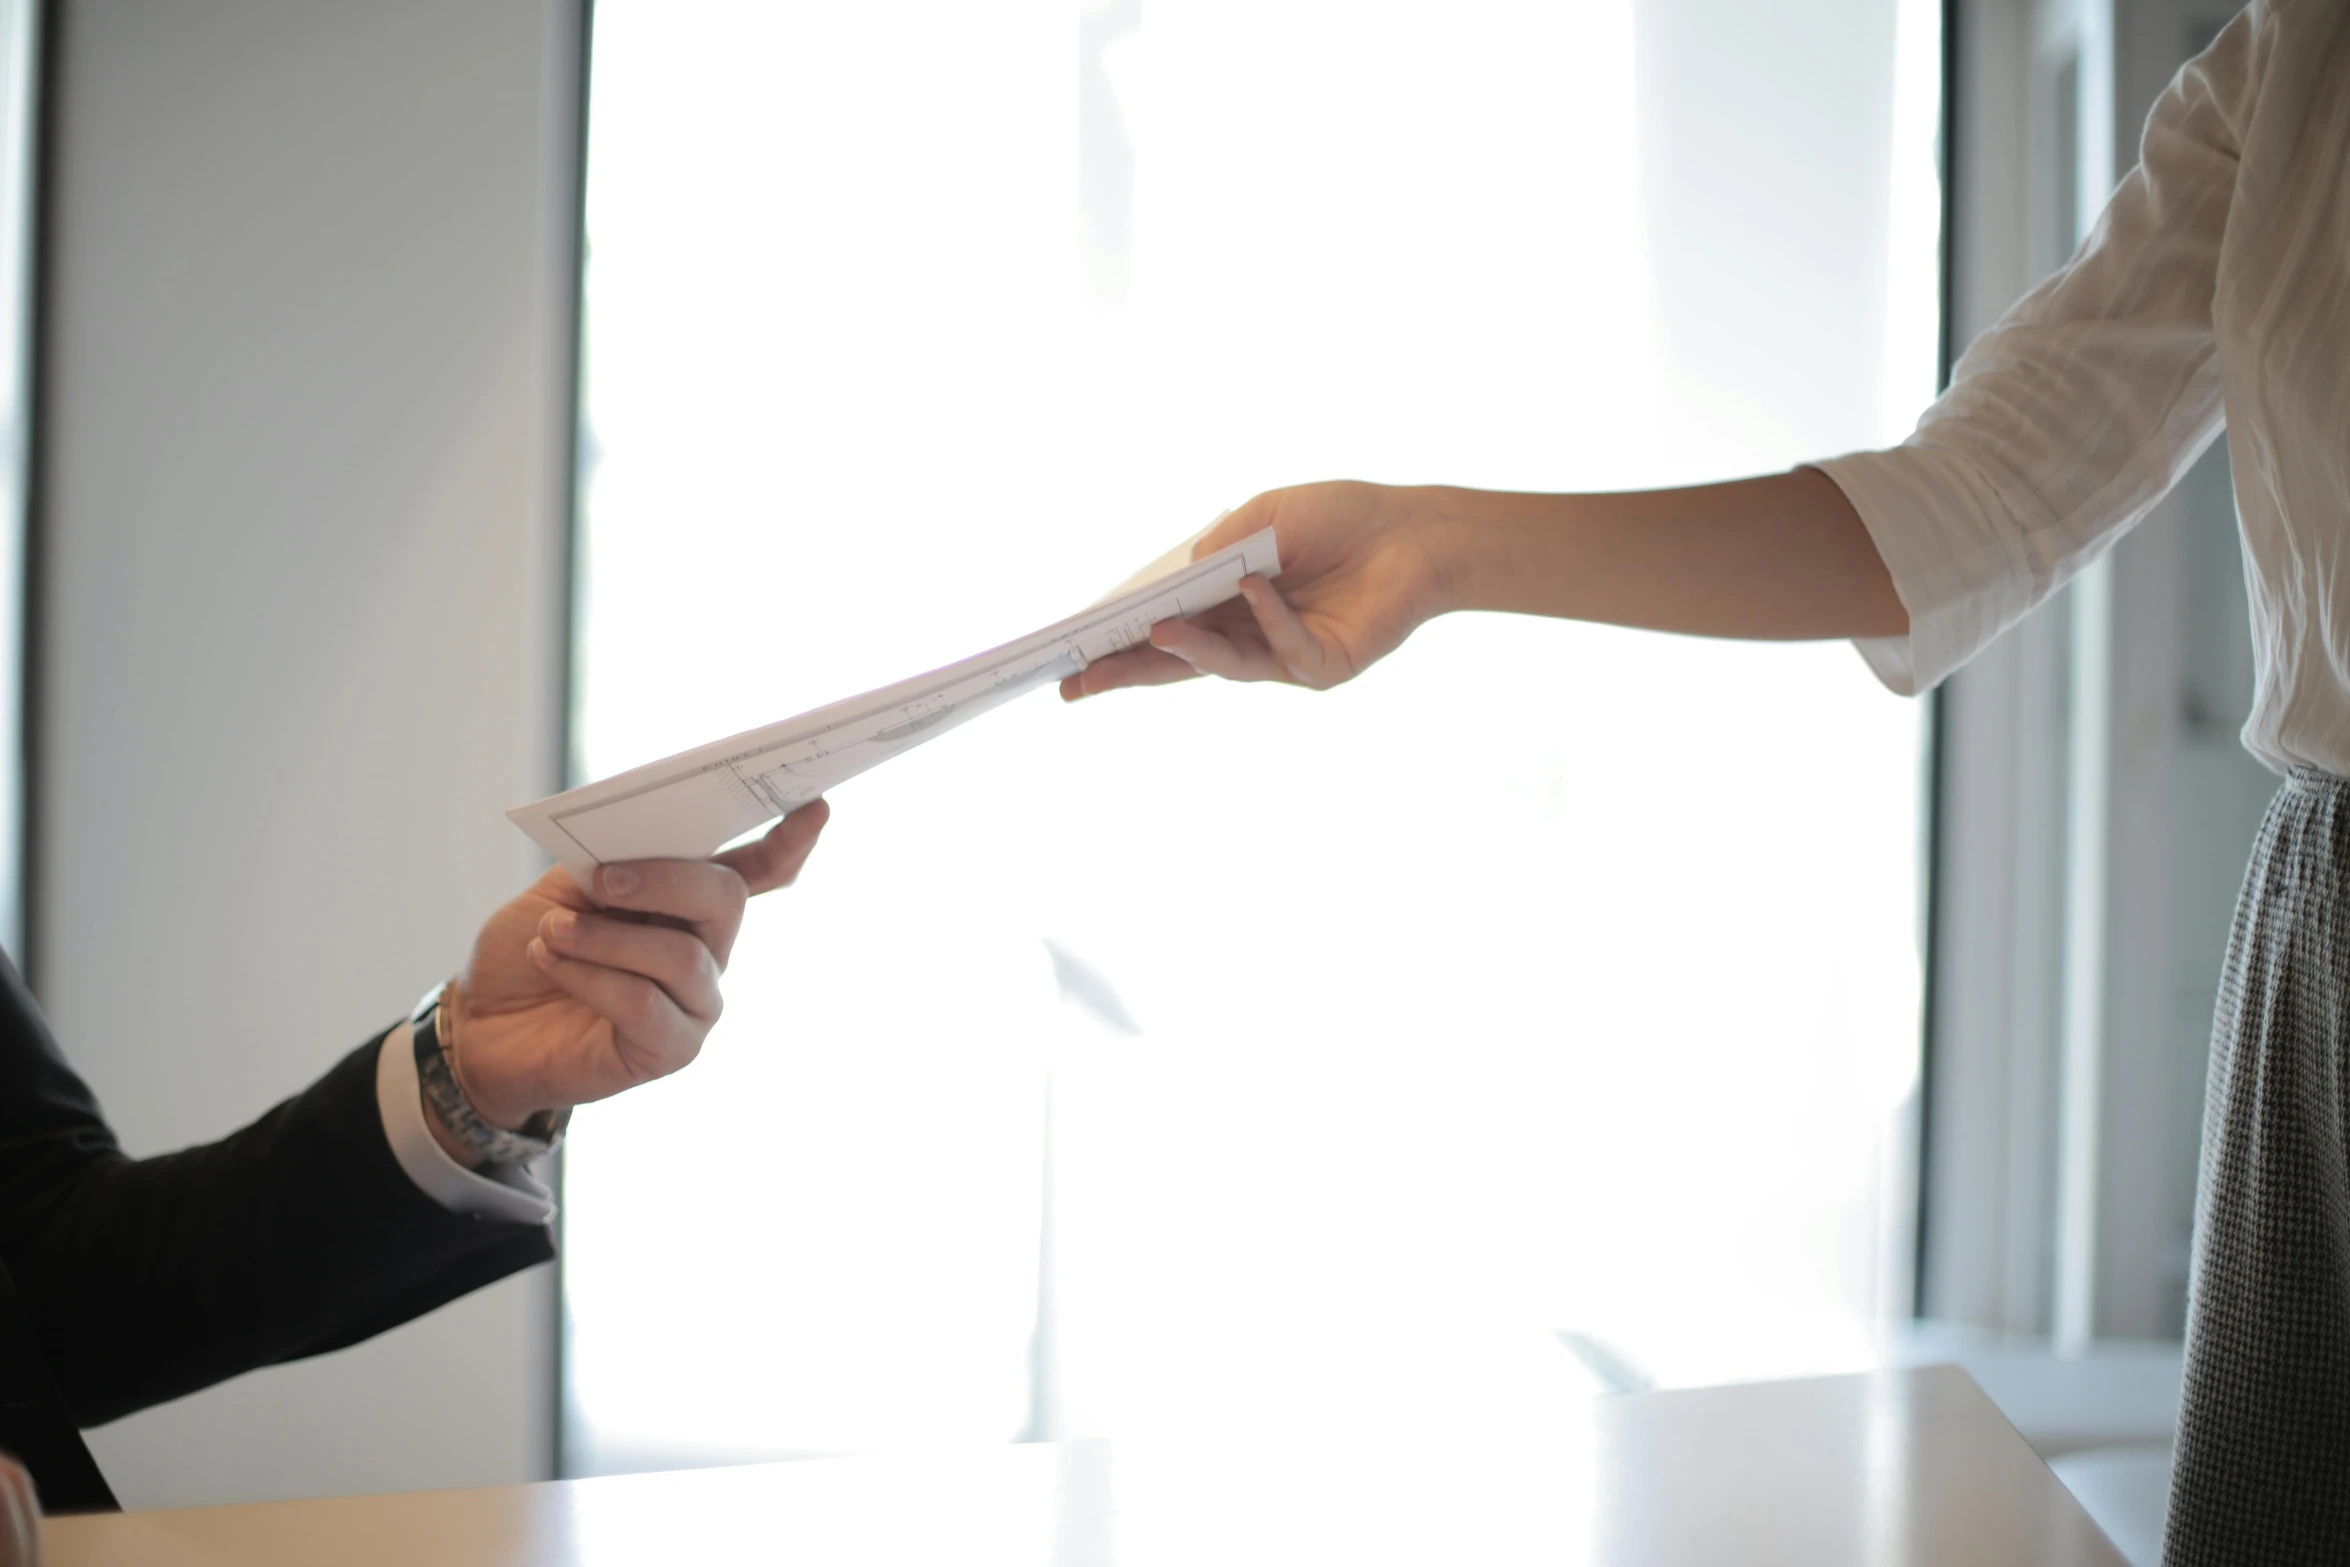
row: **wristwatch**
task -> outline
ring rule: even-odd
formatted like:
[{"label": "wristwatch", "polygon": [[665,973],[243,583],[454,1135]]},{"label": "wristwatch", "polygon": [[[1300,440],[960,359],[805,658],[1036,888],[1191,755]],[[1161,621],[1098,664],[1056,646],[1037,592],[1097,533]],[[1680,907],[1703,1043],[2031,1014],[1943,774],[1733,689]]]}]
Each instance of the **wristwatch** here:
[{"label": "wristwatch", "polygon": [[484,1118],[463,1092],[440,1026],[440,1006],[447,987],[445,983],[428,993],[410,1017],[416,1067],[422,1095],[457,1142],[471,1155],[490,1165],[522,1165],[545,1155],[560,1142],[571,1110],[536,1112],[518,1131],[501,1128]]}]

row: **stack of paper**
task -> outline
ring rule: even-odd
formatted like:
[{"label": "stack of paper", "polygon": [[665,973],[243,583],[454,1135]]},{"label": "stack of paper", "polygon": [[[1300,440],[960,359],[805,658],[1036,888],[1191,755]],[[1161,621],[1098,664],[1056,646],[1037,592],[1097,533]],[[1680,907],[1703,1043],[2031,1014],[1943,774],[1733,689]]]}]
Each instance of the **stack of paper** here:
[{"label": "stack of paper", "polygon": [[1157,621],[1191,616],[1235,596],[1243,575],[1275,576],[1280,566],[1274,534],[1268,529],[1194,563],[1184,550],[1146,570],[1142,582],[1067,620],[958,663],[755,730],[713,742],[516,809],[508,816],[585,885],[598,863],[643,858],[701,858],[750,830],[827,792],[834,786],[1030,690],[1056,682],[1106,655],[1142,644]]}]

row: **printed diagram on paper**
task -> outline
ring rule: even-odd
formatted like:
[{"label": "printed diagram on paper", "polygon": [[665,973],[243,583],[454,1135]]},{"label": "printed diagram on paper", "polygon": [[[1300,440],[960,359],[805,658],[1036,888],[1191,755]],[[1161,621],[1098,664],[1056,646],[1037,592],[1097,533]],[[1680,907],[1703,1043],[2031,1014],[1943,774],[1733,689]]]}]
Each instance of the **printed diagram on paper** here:
[{"label": "printed diagram on paper", "polygon": [[640,858],[698,858],[874,766],[1041,685],[1051,684],[1109,654],[1142,643],[1157,621],[1194,615],[1235,596],[1242,575],[1275,575],[1280,567],[1274,533],[1267,529],[1200,561],[1184,563],[1180,552],[1146,570],[1140,582],[1072,618],[970,659],[778,723],[709,744],[516,809],[508,816],[584,884],[597,863]]}]

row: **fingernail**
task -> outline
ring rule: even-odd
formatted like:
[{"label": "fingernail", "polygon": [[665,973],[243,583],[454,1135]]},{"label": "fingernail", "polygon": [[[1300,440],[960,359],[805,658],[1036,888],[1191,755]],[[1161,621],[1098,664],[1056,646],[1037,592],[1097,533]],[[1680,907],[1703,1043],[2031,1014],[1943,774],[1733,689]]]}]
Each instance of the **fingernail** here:
[{"label": "fingernail", "polygon": [[527,955],[534,964],[543,967],[549,966],[554,958],[544,939],[533,937],[526,950]]},{"label": "fingernail", "polygon": [[555,940],[569,942],[575,935],[578,923],[577,915],[569,909],[558,909],[549,913],[544,922],[544,933]]},{"label": "fingernail", "polygon": [[640,876],[633,868],[623,865],[609,865],[602,868],[600,875],[601,890],[608,896],[624,897],[636,891],[640,884]]}]

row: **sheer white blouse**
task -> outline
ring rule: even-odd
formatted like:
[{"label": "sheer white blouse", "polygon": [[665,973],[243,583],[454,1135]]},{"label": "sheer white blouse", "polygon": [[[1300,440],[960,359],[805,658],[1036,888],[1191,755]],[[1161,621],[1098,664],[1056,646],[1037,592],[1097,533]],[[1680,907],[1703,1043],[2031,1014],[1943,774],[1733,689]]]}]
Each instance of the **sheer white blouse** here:
[{"label": "sheer white blouse", "polygon": [[1818,463],[1858,509],[1911,616],[1909,635],[1857,644],[1880,679],[1906,695],[1934,685],[2057,588],[2143,516],[2226,426],[2249,583],[2258,691],[2243,741],[2278,771],[2300,764],[2350,776],[2350,120],[2350,5],[2336,0],[2257,0],[2167,87],[2145,126],[2138,167],[2121,184],[2076,256],[1969,347],[1945,392],[1901,447]]}]

